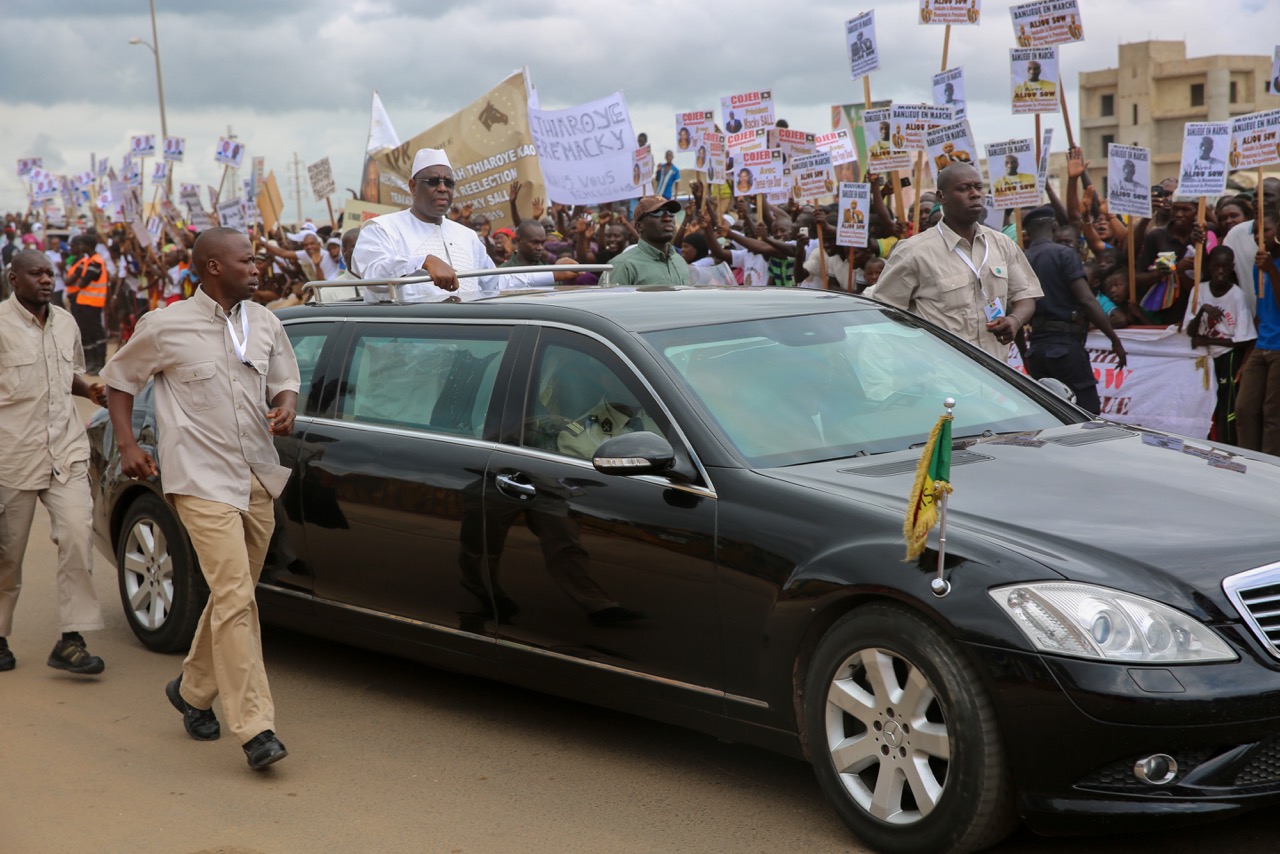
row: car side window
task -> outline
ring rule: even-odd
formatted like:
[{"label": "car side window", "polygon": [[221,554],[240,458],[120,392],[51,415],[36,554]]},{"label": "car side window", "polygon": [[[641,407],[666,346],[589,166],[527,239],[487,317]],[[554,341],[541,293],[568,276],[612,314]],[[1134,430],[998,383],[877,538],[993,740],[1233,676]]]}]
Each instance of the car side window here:
[{"label": "car side window", "polygon": [[339,402],[338,417],[342,420],[481,438],[502,356],[507,346],[509,331],[503,328],[426,326],[416,327],[402,324],[358,325],[351,347],[351,361]]},{"label": "car side window", "polygon": [[523,420],[522,445],[582,459],[590,459],[600,444],[613,436],[640,431],[652,432],[665,437],[669,435],[662,413],[632,371],[606,347],[585,336],[560,330],[545,330],[537,349]]},{"label": "car side window", "polygon": [[315,415],[320,390],[312,386],[324,347],[330,336],[337,328],[339,324],[330,322],[287,323],[284,328],[294,352],[300,372],[299,407],[302,414]]}]

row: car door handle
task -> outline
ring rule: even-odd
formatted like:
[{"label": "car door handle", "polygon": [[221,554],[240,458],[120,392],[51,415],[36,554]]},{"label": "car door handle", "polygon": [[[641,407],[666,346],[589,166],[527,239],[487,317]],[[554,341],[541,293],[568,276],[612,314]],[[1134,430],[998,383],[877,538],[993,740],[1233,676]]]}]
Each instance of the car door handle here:
[{"label": "car door handle", "polygon": [[498,490],[509,496],[523,499],[536,497],[537,489],[533,484],[526,482],[523,475],[497,475],[495,478]]}]

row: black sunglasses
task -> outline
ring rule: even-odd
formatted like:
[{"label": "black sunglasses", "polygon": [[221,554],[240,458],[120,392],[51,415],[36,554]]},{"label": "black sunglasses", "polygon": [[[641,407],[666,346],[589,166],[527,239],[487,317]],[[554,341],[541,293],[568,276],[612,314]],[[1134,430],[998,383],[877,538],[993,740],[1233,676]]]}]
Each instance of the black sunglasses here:
[{"label": "black sunglasses", "polygon": [[649,212],[640,217],[642,219],[651,217],[656,218],[664,218],[662,217],[674,218],[675,214],[667,208],[660,208],[659,209]]},{"label": "black sunglasses", "polygon": [[446,188],[453,189],[456,185],[456,180],[452,178],[439,176],[431,176],[421,179],[421,182],[426,184],[434,188],[443,183]]}]

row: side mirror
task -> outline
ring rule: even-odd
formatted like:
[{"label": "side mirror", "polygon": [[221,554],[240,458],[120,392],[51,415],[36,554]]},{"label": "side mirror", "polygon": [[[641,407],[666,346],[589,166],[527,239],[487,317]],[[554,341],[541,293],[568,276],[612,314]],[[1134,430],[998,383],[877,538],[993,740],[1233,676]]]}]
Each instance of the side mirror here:
[{"label": "side mirror", "polygon": [[639,431],[611,437],[599,446],[592,457],[593,466],[601,473],[620,476],[664,473],[673,465],[675,454],[671,445],[666,439],[652,432]]},{"label": "side mirror", "polygon": [[1050,377],[1046,377],[1037,381],[1043,386],[1060,398],[1072,404],[1076,403],[1076,396],[1073,390],[1063,382],[1055,378]]}]

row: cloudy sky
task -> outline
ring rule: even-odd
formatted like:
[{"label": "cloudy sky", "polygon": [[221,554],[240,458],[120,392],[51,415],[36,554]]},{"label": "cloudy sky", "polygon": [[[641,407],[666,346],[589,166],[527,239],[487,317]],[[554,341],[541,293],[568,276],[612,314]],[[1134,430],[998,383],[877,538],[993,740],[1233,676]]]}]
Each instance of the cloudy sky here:
[{"label": "cloudy sky", "polygon": [[[377,89],[402,140],[418,133],[473,100],[516,68],[527,67],[545,108],[563,107],[623,90],[637,131],[646,131],[659,151],[673,143],[675,110],[718,109],[719,96],[771,86],[780,116],[797,130],[829,130],[830,104],[862,101],[862,84],[848,79],[842,22],[873,7],[885,67],[871,76],[872,96],[908,102],[930,101],[930,76],[939,70],[944,28],[916,25],[917,0],[883,0],[876,6],[819,0],[782,3],[759,0],[650,0],[643,2],[546,0],[528,4],[482,0],[318,0],[307,3],[237,0],[208,4],[155,0],[170,135],[187,137],[187,158],[175,171],[176,181],[217,184],[222,171],[213,161],[214,145],[229,129],[278,176],[290,219],[297,213],[290,166],[296,153],[304,165],[329,156],[340,195],[357,184],[368,130],[371,91]],[[25,189],[16,175],[16,159],[40,155],[49,171],[64,174],[88,170],[91,152],[119,163],[133,134],[160,132],[154,61],[148,48],[128,43],[132,36],[152,41],[147,0],[5,0],[0,38],[0,211],[26,208]],[[1077,72],[1115,66],[1118,44],[1152,39],[1187,41],[1190,56],[1230,53],[1272,55],[1277,34],[1274,0],[1217,0],[1210,6],[1190,0],[1080,0],[1087,41],[1063,48],[1061,62],[1074,118]],[[1032,134],[1033,118],[1010,115],[1007,50],[1014,44],[1007,1],[985,0],[980,27],[954,27],[948,65],[965,67],[971,121],[979,143]],[[302,215],[326,216],[312,197],[304,168]],[[1045,124],[1055,127],[1055,148],[1065,145],[1065,132],[1055,114]]]}]

